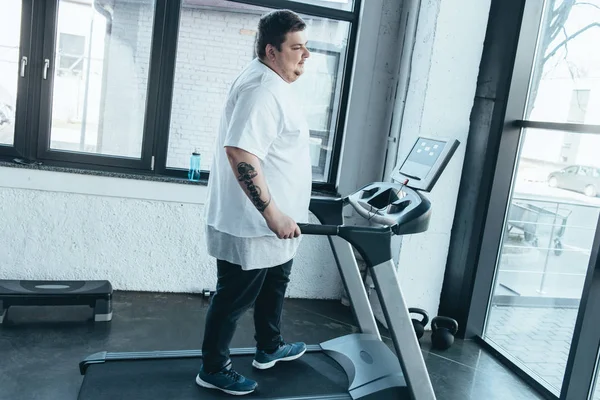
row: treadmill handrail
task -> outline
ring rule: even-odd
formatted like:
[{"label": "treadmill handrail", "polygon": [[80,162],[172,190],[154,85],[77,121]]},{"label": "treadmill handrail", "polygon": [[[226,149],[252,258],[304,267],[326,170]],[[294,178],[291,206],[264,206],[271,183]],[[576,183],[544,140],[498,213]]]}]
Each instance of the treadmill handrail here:
[{"label": "treadmill handrail", "polygon": [[327,225],[304,223],[297,223],[300,229],[302,234],[312,235],[333,236],[337,236],[341,233],[360,232],[367,233],[365,232],[375,233],[388,232],[391,228],[388,226],[378,226],[374,227],[366,226],[334,225]]},{"label": "treadmill handrail", "polygon": [[324,225],[316,224],[301,223],[297,224],[300,229],[302,234],[312,235],[316,235],[337,236],[339,233],[339,225]]}]

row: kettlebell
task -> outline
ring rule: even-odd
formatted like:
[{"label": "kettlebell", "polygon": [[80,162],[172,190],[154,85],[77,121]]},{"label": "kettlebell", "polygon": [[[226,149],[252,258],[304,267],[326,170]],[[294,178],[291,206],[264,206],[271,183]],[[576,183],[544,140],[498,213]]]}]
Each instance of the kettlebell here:
[{"label": "kettlebell", "polygon": [[457,321],[449,317],[437,316],[431,321],[432,334],[431,338],[433,347],[440,350],[445,350],[452,346],[454,341],[454,337],[458,330],[458,325]]},{"label": "kettlebell", "polygon": [[425,327],[429,321],[429,317],[426,311],[422,309],[418,308],[409,308],[409,313],[415,314],[419,314],[423,317],[421,320],[412,318],[412,323],[414,328],[417,339],[421,339],[424,333]]}]

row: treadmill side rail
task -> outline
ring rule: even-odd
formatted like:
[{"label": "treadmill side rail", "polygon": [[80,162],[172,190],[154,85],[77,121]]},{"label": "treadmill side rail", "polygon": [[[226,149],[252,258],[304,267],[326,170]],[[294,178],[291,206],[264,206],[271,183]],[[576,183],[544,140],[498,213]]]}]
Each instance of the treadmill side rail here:
[{"label": "treadmill side rail", "polygon": [[416,337],[409,312],[399,282],[394,263],[391,259],[383,263],[373,266],[371,270],[373,279],[388,326],[408,387],[411,391],[414,400],[435,400],[436,398],[418,341]]},{"label": "treadmill side rail", "polygon": [[102,352],[95,353],[90,355],[80,362],[79,365],[80,374],[85,376],[85,373],[88,367],[93,364],[100,364],[105,362],[107,353],[106,351],[102,351]]},{"label": "treadmill side rail", "polygon": [[[190,358],[202,358],[202,350],[167,350],[165,351],[152,351],[130,352],[109,352],[105,351],[92,354],[80,362],[79,365],[81,375],[85,375],[87,368],[91,365],[122,361],[141,360],[181,359]],[[247,348],[233,348],[229,351],[232,356],[254,354],[257,348],[249,347]],[[323,351],[320,345],[307,345],[306,353]]]}]

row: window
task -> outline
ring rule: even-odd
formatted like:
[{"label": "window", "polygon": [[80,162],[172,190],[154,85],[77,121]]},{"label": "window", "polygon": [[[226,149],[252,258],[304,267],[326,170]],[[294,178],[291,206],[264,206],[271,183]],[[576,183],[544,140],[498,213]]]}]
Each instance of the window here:
[{"label": "window", "polygon": [[208,171],[211,164],[221,111],[229,85],[235,77],[253,57],[253,45],[256,26],[261,14],[269,10],[263,8],[247,6],[241,7],[237,4],[210,6],[207,1],[184,0],[180,13],[180,22],[172,105],[167,162],[167,167],[184,169],[188,167],[190,154],[196,149],[201,153],[201,168]]},{"label": "window", "polygon": [[52,111],[50,138],[50,150],[62,150],[92,153],[141,159],[144,119],[152,38],[154,0],[116,2],[108,15],[99,1],[94,7],[91,3],[74,2],[67,0],[61,0],[58,5],[57,44],[53,82]]},{"label": "window", "polygon": [[295,86],[304,107],[304,112],[308,119],[311,138],[310,146],[314,180],[325,180],[330,167],[336,123],[340,101],[339,97],[341,80],[343,72],[342,68],[344,52],[339,50],[342,45],[313,41],[308,45],[311,52],[310,66],[302,83]]},{"label": "window", "polygon": [[600,61],[595,52],[591,50],[600,38],[600,27],[598,23],[600,15],[600,2],[596,0],[587,1],[579,0],[571,0],[567,2],[560,0],[545,0],[544,19],[539,37],[534,70],[531,79],[531,89],[528,98],[529,105],[525,114],[525,119],[540,121],[600,124],[600,115],[596,113],[587,113],[587,109],[592,109],[598,100],[594,98],[598,90],[597,80]]},{"label": "window", "polygon": [[[254,56],[254,37],[257,23],[261,15],[275,7],[293,9],[306,20],[312,58],[301,83],[294,86],[310,121],[311,149],[315,186],[332,188],[336,178],[349,84],[348,80],[357,30],[359,0],[324,0],[290,1],[256,0],[251,3],[221,0],[60,0],[33,8],[31,0],[23,0],[23,4],[14,1],[0,4],[0,156],[51,164],[186,178],[191,152],[200,151],[204,178],[208,178],[218,121],[224,97],[234,77]],[[34,26],[43,26],[44,36],[20,37],[18,33],[31,31]],[[29,57],[21,77],[20,53]],[[4,151],[2,146],[14,143],[10,151]],[[21,20],[27,25],[25,31],[18,25]],[[28,14],[19,17],[26,8]]]},{"label": "window", "polygon": [[588,105],[591,91],[589,90],[579,90],[575,89],[577,90],[573,90],[570,106],[567,118],[567,122],[576,123],[584,123],[586,115],[588,109]]},{"label": "window", "polygon": [[22,6],[21,1],[12,1],[0,3],[0,146],[5,145],[12,146],[14,142],[16,105],[19,70],[19,64],[21,17],[21,10]]},{"label": "window", "polygon": [[[207,7],[197,0],[184,0],[180,15],[180,25],[168,145],[167,167],[184,169],[188,167],[191,152],[200,151],[202,168],[209,171],[212,160],[221,111],[230,84],[243,67],[254,58],[254,42],[257,24],[263,9],[231,6],[224,8]],[[345,56],[349,32],[349,22],[302,16],[307,24],[308,46],[311,53],[304,75],[293,85],[304,108],[304,112],[309,122],[311,138],[311,156],[313,163],[314,181],[325,181],[330,167],[340,102],[343,60]]]}]

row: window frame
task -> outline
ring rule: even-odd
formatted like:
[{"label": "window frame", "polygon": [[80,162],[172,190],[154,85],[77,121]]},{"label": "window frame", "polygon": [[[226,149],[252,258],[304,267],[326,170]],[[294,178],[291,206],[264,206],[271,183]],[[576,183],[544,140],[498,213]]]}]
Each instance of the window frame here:
[{"label": "window frame", "polygon": [[[139,158],[131,158],[100,154],[50,149],[52,95],[56,56],[56,45],[59,38],[56,30],[59,0],[49,0],[45,2],[23,1],[23,12],[21,30],[21,55],[29,54],[29,68],[26,78],[20,80],[17,101],[14,146],[0,146],[0,160],[6,161],[23,160],[23,162],[78,169],[148,175],[178,179],[187,179],[187,170],[167,167],[170,120],[181,9],[183,0],[155,0],[152,38],[147,85],[141,154]],[[338,108],[332,111],[331,118],[337,120],[333,131],[332,150],[329,162],[329,170],[324,171],[324,181],[312,181],[314,190],[334,193],[341,156],[344,122],[346,118],[352,72],[362,0],[354,0],[353,12],[287,0],[231,0],[232,2],[270,8],[290,9],[300,14],[348,22],[350,26],[346,54],[338,54],[344,62],[340,69],[342,74],[336,78],[340,82],[335,85],[340,88]],[[50,60],[47,79],[43,79],[44,59]],[[201,184],[206,184],[210,171],[201,171]]]}]

